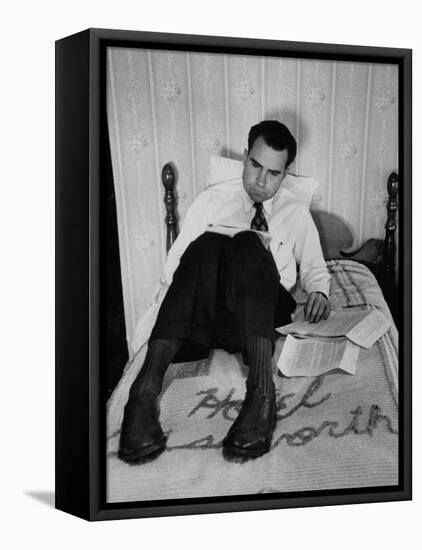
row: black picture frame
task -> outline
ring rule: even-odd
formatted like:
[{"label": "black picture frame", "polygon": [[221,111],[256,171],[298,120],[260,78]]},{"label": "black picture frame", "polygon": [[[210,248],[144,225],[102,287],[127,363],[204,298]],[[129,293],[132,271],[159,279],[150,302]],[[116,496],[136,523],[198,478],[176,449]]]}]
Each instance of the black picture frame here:
[{"label": "black picture frame", "polygon": [[[406,500],[412,499],[411,440],[411,212],[412,148],[412,51],[407,49],[309,43],[98,29],[90,29],[56,41],[56,508],[88,520],[100,520],[328,505]],[[107,391],[101,371],[104,364],[104,312],[107,307],[103,259],[108,252],[103,236],[106,230],[104,212],[106,207],[100,185],[107,177],[104,143],[105,123],[105,51],[108,46],[125,46],[184,51],[234,53],[397,64],[399,68],[399,161],[400,187],[399,214],[400,219],[399,244],[400,255],[397,317],[400,335],[399,400],[400,404],[399,437],[399,482],[398,486],[229,497],[218,497],[112,504],[105,503],[105,412],[104,401]]]}]

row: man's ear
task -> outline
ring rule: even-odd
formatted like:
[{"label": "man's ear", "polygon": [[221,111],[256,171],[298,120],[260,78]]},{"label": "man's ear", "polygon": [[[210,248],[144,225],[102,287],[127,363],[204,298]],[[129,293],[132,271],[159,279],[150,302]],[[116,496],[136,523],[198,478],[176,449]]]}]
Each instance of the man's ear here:
[{"label": "man's ear", "polygon": [[243,156],[242,160],[245,165],[246,159],[247,161],[248,152],[245,148],[243,152]]}]

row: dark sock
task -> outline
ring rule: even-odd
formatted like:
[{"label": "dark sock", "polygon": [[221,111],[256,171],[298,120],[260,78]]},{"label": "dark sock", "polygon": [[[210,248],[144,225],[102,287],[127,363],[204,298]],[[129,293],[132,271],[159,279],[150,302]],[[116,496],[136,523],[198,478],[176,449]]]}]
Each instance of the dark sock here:
[{"label": "dark sock", "polygon": [[140,394],[146,394],[158,396],[161,392],[164,375],[166,371],[183,341],[182,339],[157,339],[149,342],[145,360],[142,368],[132,385],[130,392],[131,396],[136,396]]},{"label": "dark sock", "polygon": [[274,394],[275,388],[272,371],[272,343],[268,338],[253,335],[246,338],[246,349],[248,361],[249,371],[246,383],[247,390],[259,389],[264,393],[269,396]]}]

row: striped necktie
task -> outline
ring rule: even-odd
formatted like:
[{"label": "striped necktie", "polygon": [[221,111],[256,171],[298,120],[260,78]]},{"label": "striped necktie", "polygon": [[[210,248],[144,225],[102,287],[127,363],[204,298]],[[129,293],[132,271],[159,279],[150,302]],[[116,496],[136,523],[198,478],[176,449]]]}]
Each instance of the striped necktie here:
[{"label": "striped necktie", "polygon": [[262,203],[256,202],[253,205],[256,210],[256,212],[251,222],[250,229],[266,232],[268,232],[268,224],[265,218],[264,212],[263,211],[263,207]]}]

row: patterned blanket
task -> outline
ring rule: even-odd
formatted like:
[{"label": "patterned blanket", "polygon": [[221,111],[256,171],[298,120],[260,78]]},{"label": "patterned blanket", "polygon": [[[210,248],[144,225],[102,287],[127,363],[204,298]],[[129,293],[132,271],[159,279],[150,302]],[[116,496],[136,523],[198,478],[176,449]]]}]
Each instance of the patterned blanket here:
[{"label": "patterned blanket", "polygon": [[[108,404],[107,425],[107,502],[121,502],[196,497],[394,485],[398,484],[398,389],[397,332],[395,326],[368,350],[361,349],[356,375],[337,372],[312,378],[286,378],[277,371],[275,365],[284,343],[284,336],[278,339],[274,356],[274,372],[277,389],[277,423],[270,452],[255,460],[230,460],[222,453],[222,441],[239,410],[245,391],[246,370],[239,357],[216,349],[208,360],[171,366],[166,374],[161,402],[161,421],[168,438],[167,448],[156,460],[135,466],[129,466],[117,458],[120,425],[129,389],[144,360],[146,342],[162,297],[161,289],[156,300],[138,328],[140,350],[126,369]],[[330,300],[333,309],[351,308],[356,309],[380,308],[389,317],[389,311],[374,277],[364,266],[348,260],[326,262],[332,276]],[[299,288],[294,295],[299,307],[305,303],[305,295]]]}]

